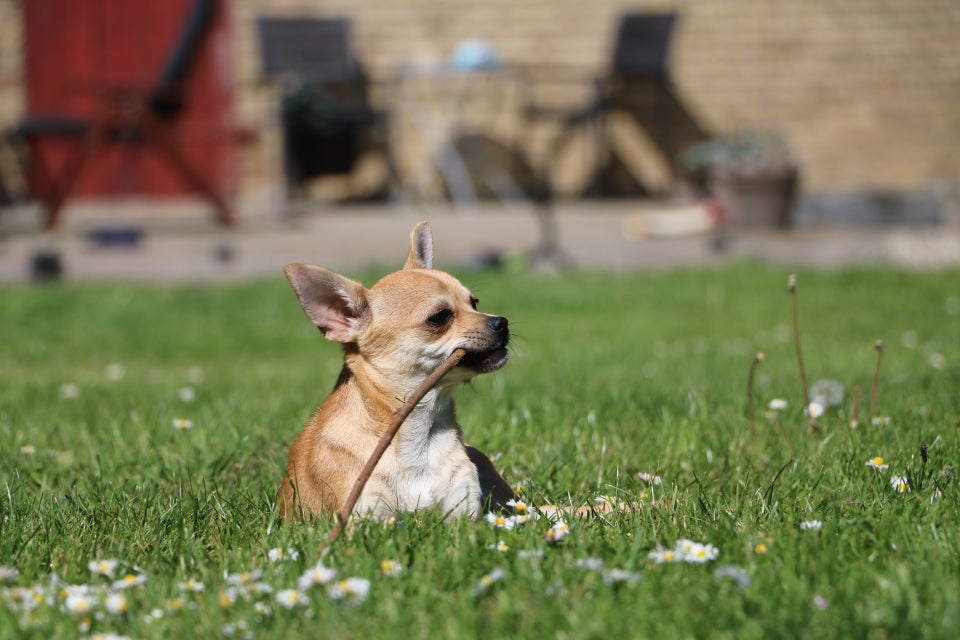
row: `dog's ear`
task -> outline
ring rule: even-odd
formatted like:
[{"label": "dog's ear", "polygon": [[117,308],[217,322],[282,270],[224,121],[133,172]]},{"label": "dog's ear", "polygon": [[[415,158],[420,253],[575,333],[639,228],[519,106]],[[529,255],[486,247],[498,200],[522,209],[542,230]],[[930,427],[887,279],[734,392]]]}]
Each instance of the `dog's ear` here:
[{"label": "dog's ear", "polygon": [[345,343],[356,341],[369,322],[369,309],[363,285],[321,267],[307,264],[290,264],[285,267],[284,272],[295,292],[307,316],[319,329],[328,340]]},{"label": "dog's ear", "polygon": [[410,252],[404,266],[405,269],[417,268],[428,269],[432,269],[433,257],[433,244],[432,233],[429,224],[425,221],[421,221],[415,227],[411,233],[411,243]]}]

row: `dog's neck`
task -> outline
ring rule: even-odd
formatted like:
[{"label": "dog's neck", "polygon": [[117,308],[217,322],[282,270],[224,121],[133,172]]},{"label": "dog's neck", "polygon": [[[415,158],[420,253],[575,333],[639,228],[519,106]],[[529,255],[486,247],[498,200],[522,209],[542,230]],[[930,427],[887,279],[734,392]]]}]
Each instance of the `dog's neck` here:
[{"label": "dog's neck", "polygon": [[[346,384],[348,391],[360,403],[360,407],[367,418],[367,423],[378,436],[384,432],[394,416],[419,385],[419,381],[405,376],[402,384],[392,383],[389,378],[361,358],[356,356],[347,358],[337,383],[337,389]],[[441,432],[454,429],[459,432],[454,411],[453,394],[458,384],[445,384],[441,383],[426,393],[407,418],[397,436],[397,443],[407,443],[417,447]]]}]

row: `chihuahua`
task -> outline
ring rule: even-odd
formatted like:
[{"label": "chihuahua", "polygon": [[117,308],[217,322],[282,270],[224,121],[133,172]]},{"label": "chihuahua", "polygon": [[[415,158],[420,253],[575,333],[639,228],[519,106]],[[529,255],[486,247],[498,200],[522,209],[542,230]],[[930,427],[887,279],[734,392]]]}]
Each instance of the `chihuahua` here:
[{"label": "chihuahua", "polygon": [[308,422],[292,448],[277,498],[282,521],[302,520],[337,512],[395,413],[421,382],[459,347],[468,353],[414,408],[370,477],[353,512],[357,515],[384,518],[396,513],[436,507],[446,515],[477,517],[483,505],[499,506],[514,498],[514,492],[483,453],[465,444],[454,411],[453,390],[477,375],[498,370],[507,363],[510,332],[506,318],[477,311],[478,299],[451,274],[433,269],[433,239],[428,223],[422,221],[412,230],[410,251],[403,269],[387,275],[370,288],[324,268],[306,264],[289,264],[284,270],[306,314],[326,339],[343,344],[344,364],[333,391]]}]

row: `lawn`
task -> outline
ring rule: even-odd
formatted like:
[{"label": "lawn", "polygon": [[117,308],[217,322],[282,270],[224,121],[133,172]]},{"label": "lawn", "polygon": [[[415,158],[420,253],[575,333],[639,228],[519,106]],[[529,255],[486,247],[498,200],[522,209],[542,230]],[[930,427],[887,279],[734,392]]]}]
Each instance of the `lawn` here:
[{"label": "lawn", "polygon": [[[601,499],[632,507],[605,516],[570,520],[566,538],[546,540],[552,522],[532,519],[508,531],[483,520],[445,522],[435,513],[406,514],[389,523],[363,522],[320,555],[330,524],[279,526],[274,498],[291,442],[335,381],[341,355],[309,325],[284,279],[214,286],[65,285],[0,289],[0,480],[0,638],[71,638],[113,633],[136,638],[241,637],[461,638],[467,637],[642,638],[897,637],[956,638],[960,632],[960,496],[955,478],[960,420],[960,272],[910,273],[881,269],[799,273],[798,317],[808,383],[830,378],[842,385],[843,399],[810,424],[795,352],[786,269],[740,263],[720,269],[622,275],[583,273],[561,278],[494,273],[462,274],[485,310],[510,317],[514,338],[511,364],[458,392],[458,413],[468,441],[491,454],[529,503],[589,504]],[[747,419],[747,379],[756,352],[765,354],[754,375],[755,425]],[[878,340],[884,341],[876,400],[872,400]],[[859,425],[851,428],[854,388],[860,386]],[[669,553],[685,539],[701,554]],[[786,400],[786,409],[767,409],[774,399]],[[308,570],[321,563],[338,575]]]}]

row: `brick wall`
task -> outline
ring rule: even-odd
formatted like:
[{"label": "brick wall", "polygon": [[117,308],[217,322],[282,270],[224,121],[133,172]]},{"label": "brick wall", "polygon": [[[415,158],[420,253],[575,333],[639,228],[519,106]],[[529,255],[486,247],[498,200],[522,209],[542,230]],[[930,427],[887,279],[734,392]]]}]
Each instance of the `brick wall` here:
[{"label": "brick wall", "polygon": [[[492,43],[506,61],[553,63],[595,73],[605,68],[618,15],[629,9],[670,9],[683,13],[673,48],[672,71],[679,92],[699,121],[717,133],[773,128],[786,135],[803,164],[805,189],[916,188],[938,182],[960,183],[960,4],[954,0],[701,0],[652,1],[490,0],[471,3],[443,0],[234,0],[239,118],[263,131],[259,141],[244,152],[243,189],[251,195],[269,188],[278,175],[278,140],[273,124],[273,94],[259,82],[259,58],[253,20],[259,13],[298,15],[341,15],[353,18],[355,47],[375,76],[390,76],[400,62],[445,57],[462,38],[481,37]],[[18,0],[0,0],[0,127],[15,121],[20,108]],[[399,147],[405,168],[422,164],[424,148],[411,137]],[[508,117],[491,125],[515,133],[519,125]],[[656,176],[657,158],[647,167]]]}]

